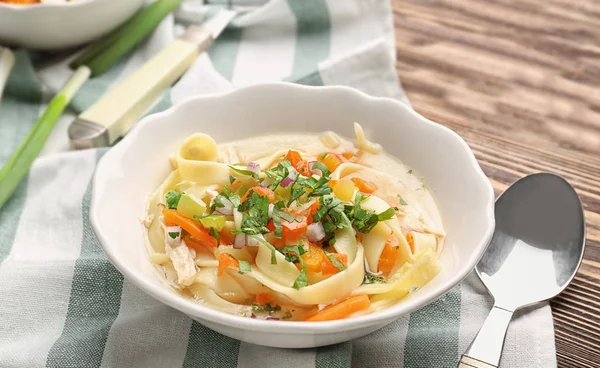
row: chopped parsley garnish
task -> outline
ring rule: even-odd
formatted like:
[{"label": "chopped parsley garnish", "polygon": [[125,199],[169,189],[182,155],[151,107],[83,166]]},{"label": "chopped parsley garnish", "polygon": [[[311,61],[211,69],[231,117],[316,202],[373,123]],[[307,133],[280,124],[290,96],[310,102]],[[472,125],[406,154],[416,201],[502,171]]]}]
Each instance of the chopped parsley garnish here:
[{"label": "chopped parsley garnish", "polygon": [[242,164],[237,164],[241,167],[237,167],[234,165],[229,165],[230,168],[236,172],[242,175],[249,176],[257,180],[259,179],[259,174],[256,172],[249,170],[240,168],[246,166]]},{"label": "chopped parsley garnish", "polygon": [[294,263],[300,262],[302,267],[300,273],[296,279],[292,287],[298,289],[308,286],[308,280],[306,272],[306,266],[304,260],[301,256],[306,253],[306,251],[303,246],[303,244],[299,245],[282,247],[279,251],[285,255],[287,261]]},{"label": "chopped parsley garnish", "polygon": [[255,313],[270,313],[277,312],[281,310],[281,306],[279,305],[275,305],[273,306],[268,303],[262,306],[259,305],[255,303],[253,304],[252,305],[252,312]]},{"label": "chopped parsley garnish", "polygon": [[209,235],[216,239],[217,241],[217,245],[220,245],[220,235],[214,228],[210,228],[209,233]]},{"label": "chopped parsley garnish", "polygon": [[251,266],[249,262],[244,260],[239,260],[239,269],[238,273],[241,274],[245,274],[251,271]]},{"label": "chopped parsley garnish", "polygon": [[179,192],[174,190],[171,190],[165,194],[166,203],[168,208],[171,209],[176,209],[182,194],[182,193]]},{"label": "chopped parsley garnish", "polygon": [[279,250],[285,257],[288,262],[290,262],[295,263],[300,262],[299,257],[306,253],[306,251],[303,246],[304,245],[296,245],[292,246],[288,246],[280,248]]},{"label": "chopped parsley garnish", "polygon": [[264,172],[268,177],[274,181],[268,186],[270,190],[275,190],[286,177],[288,177],[290,172],[289,169],[291,165],[290,161],[286,159],[278,163],[278,165],[271,169]]},{"label": "chopped parsley garnish", "polygon": [[410,288],[409,291],[411,293],[413,293],[420,289],[420,287],[416,286],[414,286]]},{"label": "chopped parsley garnish", "polygon": [[385,281],[383,277],[381,276],[377,276],[371,273],[367,272],[365,272],[364,281],[363,279],[363,284],[368,284],[385,283]]},{"label": "chopped parsley garnish", "polygon": [[305,287],[309,284],[307,275],[306,270],[306,265],[302,257],[298,257],[301,264],[302,268],[300,273],[296,279],[292,287],[297,290],[303,287]]},{"label": "chopped parsley garnish", "polygon": [[339,259],[332,254],[327,252],[325,252],[325,254],[328,259],[333,265],[335,267],[340,271],[345,271],[343,270],[347,269],[347,266],[342,263]]},{"label": "chopped parsley garnish", "polygon": [[221,195],[228,199],[233,205],[234,207],[238,207],[240,204],[240,196],[232,192],[230,188],[226,186],[223,186],[222,190]]},{"label": "chopped parsley garnish", "polygon": [[313,170],[316,169],[320,170],[322,174],[321,176],[329,176],[331,172],[330,171],[326,165],[321,162],[317,161],[318,162],[314,162],[312,168]]},{"label": "chopped parsley garnish", "polygon": [[280,209],[285,207],[283,201],[281,201],[277,203],[274,206],[272,214],[272,218],[275,229],[274,234],[275,237],[281,239],[282,237],[282,233],[283,233],[280,215]]},{"label": "chopped parsley garnish", "polygon": [[252,238],[258,241],[269,248],[271,251],[271,264],[277,264],[276,254],[277,250],[274,246],[269,243],[260,236],[256,235],[251,235]]},{"label": "chopped parsley garnish", "polygon": [[395,215],[395,208],[389,208],[385,211],[379,214],[372,211],[361,208],[360,205],[367,197],[357,192],[354,205],[345,205],[345,212],[346,214],[358,231],[364,234],[368,233],[376,226],[378,222],[390,219]]},{"label": "chopped parsley garnish", "polygon": [[317,211],[313,216],[313,222],[317,222],[320,221],[323,226],[326,235],[325,240],[333,239],[334,235],[334,232],[339,229],[350,227],[350,223],[344,212],[343,202],[334,196],[329,194],[319,197],[320,205]]},{"label": "chopped parsley garnish", "polygon": [[[320,169],[323,175],[318,179],[314,177],[307,177],[297,174],[293,182],[287,188],[290,194],[286,205],[289,206],[296,201],[303,203],[310,197],[315,197],[325,195],[331,193],[331,189],[328,184],[330,172],[325,165],[319,162],[315,162],[312,169]],[[290,176],[290,173],[294,171],[289,160],[286,159],[273,168],[264,172],[272,181],[268,187],[272,190],[276,190],[284,179]]]},{"label": "chopped parsley garnish", "polygon": [[292,314],[288,309],[283,315],[281,318],[283,320],[288,320],[292,318],[293,316]]},{"label": "chopped parsley garnish", "polygon": [[413,172],[413,170],[411,169],[409,170],[408,170],[407,174],[412,174]]},{"label": "chopped parsley garnish", "polygon": [[169,237],[173,238],[171,239],[176,239],[179,235],[181,233],[177,232],[168,232]]},{"label": "chopped parsley garnish", "polygon": [[399,193],[397,196],[400,202],[400,204],[405,206],[409,204],[403,199],[403,198]]},{"label": "chopped parsley garnish", "polygon": [[264,311],[269,313],[276,312],[281,310],[281,306],[280,305],[276,305],[272,306],[268,303],[263,306]]},{"label": "chopped parsley garnish", "polygon": [[287,213],[281,212],[279,213],[279,217],[285,220],[290,223],[295,221],[299,223],[300,223],[303,221],[303,217],[297,217]]},{"label": "chopped parsley garnish", "polygon": [[232,183],[236,180],[235,177],[234,178],[231,174],[229,177],[229,180],[230,184],[234,184]]},{"label": "chopped parsley garnish", "polygon": [[229,206],[225,204],[228,200],[234,207],[238,207],[240,204],[240,196],[232,192],[228,186],[224,185],[220,194],[214,199],[211,207],[211,211],[215,211],[217,208],[221,208]]},{"label": "chopped parsley garnish", "polygon": [[269,221],[269,198],[265,196],[264,197],[255,192],[253,192],[243,203],[238,206],[238,211],[242,212],[247,211],[249,213],[243,213],[243,217],[240,231],[248,235],[256,235],[271,232],[266,227]]}]

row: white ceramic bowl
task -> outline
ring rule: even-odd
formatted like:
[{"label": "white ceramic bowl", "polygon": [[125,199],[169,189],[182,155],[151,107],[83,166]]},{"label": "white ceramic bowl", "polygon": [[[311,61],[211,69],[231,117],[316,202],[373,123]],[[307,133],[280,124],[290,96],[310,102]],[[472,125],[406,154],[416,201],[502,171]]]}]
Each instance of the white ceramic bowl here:
[{"label": "white ceramic bowl", "polygon": [[[209,328],[236,339],[266,346],[293,348],[322,346],[349,340],[371,333],[402,316],[425,306],[453,288],[473,269],[485,249],[494,229],[494,192],[466,143],[451,130],[428,120],[395,100],[370,97],[356,90],[344,87],[310,87],[281,83],[251,86],[225,94],[193,98],[164,112],[145,118],[115,147],[105,154],[99,163],[94,177],[90,217],[93,227],[109,258],[124,275],[143,290],[157,299],[187,314]],[[168,157],[185,137],[196,132],[208,133],[219,143],[277,132],[318,132],[332,130],[348,137],[353,137],[353,123],[360,122],[370,138],[424,177],[440,208],[447,233],[446,244],[440,258],[444,267],[442,273],[412,296],[389,309],[365,316],[329,322],[273,322],[233,316],[193,302],[179,295],[160,280],[154,266],[149,262],[140,220],[146,194],[155,190],[171,170]]]},{"label": "white ceramic bowl", "polygon": [[141,7],[145,0],[76,0],[67,3],[20,5],[0,3],[0,44],[7,46],[14,46],[44,50],[60,49],[80,45],[95,39],[111,31],[130,17]]}]

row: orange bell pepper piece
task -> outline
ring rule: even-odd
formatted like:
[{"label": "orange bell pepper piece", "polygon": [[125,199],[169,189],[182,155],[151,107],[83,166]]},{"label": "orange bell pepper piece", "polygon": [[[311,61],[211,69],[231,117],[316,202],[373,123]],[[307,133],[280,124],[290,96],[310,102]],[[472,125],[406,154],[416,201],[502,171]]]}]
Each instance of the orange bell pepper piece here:
[{"label": "orange bell pepper piece", "polygon": [[174,209],[168,209],[164,208],[162,212],[165,224],[170,225],[175,225],[179,226],[199,242],[204,245],[207,245],[213,247],[217,247],[217,240],[209,234],[209,230],[205,229],[199,222],[184,216]]},{"label": "orange bell pepper piece", "polygon": [[234,257],[227,253],[220,253],[218,261],[219,263],[217,276],[222,276],[225,270],[226,269],[231,266],[238,267],[239,269],[239,263]]},{"label": "orange bell pepper piece", "polygon": [[285,159],[288,159],[293,167],[297,167],[296,166],[300,161],[302,161],[302,158],[299,152],[293,150],[289,150],[286,156],[285,155]]},{"label": "orange bell pepper piece", "polygon": [[377,190],[377,186],[375,183],[368,181],[363,180],[357,177],[355,177],[351,179],[360,192],[367,194],[370,194]]},{"label": "orange bell pepper piece", "polygon": [[286,221],[285,219],[281,219],[282,231],[282,238],[286,239],[290,239],[290,238],[294,239],[299,237],[305,233],[308,225],[306,217],[303,217],[301,222],[294,221],[290,222]]},{"label": "orange bell pepper piece", "polygon": [[325,255],[322,249],[318,246],[312,243],[309,243],[309,248],[307,252],[302,255],[302,257],[306,266],[307,271],[312,272],[320,272],[322,263]]},{"label": "orange bell pepper piece", "polygon": [[332,172],[336,170],[339,165],[341,165],[343,162],[337,155],[333,153],[326,152],[321,154],[318,157],[318,161],[321,162],[326,165],[328,169]]},{"label": "orange bell pepper piece", "polygon": [[394,266],[398,257],[400,253],[398,239],[393,233],[389,238],[385,245],[380,257],[378,264],[378,270],[385,274],[389,274]]},{"label": "orange bell pepper piece", "polygon": [[274,193],[271,189],[264,187],[256,186],[249,189],[248,190],[241,199],[239,203],[243,203],[250,196],[252,192],[254,192],[258,193],[261,197],[265,197],[265,196],[269,198],[269,202],[272,203],[275,201],[275,197]]},{"label": "orange bell pepper piece", "polygon": [[256,303],[259,305],[265,305],[265,304],[273,302],[275,299],[275,295],[271,293],[263,292],[261,292],[256,294]]},{"label": "orange bell pepper piece", "polygon": [[[335,274],[339,272],[340,272],[337,267],[335,267],[328,257],[324,254],[322,263],[321,264],[321,271],[323,275]],[[331,253],[331,255],[338,259],[340,262],[347,266],[348,262],[348,256],[345,254],[335,253]]]}]

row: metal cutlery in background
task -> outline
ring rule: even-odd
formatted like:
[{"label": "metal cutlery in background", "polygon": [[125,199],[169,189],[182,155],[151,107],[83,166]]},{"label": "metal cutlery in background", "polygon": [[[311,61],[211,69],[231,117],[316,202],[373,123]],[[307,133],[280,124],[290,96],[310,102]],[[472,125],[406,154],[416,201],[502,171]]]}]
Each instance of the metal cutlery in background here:
[{"label": "metal cutlery in background", "polygon": [[516,310],[554,297],[563,291],[574,277],[581,263],[585,246],[585,223],[582,205],[576,193],[569,183],[557,175],[546,173],[541,173],[528,176],[519,180],[509,187],[497,200],[495,209],[496,227],[493,238],[482,258],[476,267],[476,272],[494,298],[494,305],[482,327],[458,364],[458,368],[493,368],[498,367],[508,326]]},{"label": "metal cutlery in background", "polygon": [[[233,1],[219,2],[186,1],[176,13],[176,20],[194,24],[188,26],[184,34],[167,46],[137,70],[109,91],[98,101],[74,120],[69,127],[68,133],[72,149],[81,149],[106,146],[110,145],[127,132],[132,125],[156,102],[158,98],[188,70],[201,53],[210,47],[214,41],[234,18],[238,14],[255,8],[267,1],[248,0],[232,2]],[[201,23],[197,20],[208,18]]]}]

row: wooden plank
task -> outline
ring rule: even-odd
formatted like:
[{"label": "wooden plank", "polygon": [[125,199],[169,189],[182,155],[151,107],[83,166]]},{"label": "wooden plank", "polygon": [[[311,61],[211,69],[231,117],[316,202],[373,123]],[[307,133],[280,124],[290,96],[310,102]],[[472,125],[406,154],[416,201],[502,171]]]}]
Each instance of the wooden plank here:
[{"label": "wooden plank", "polygon": [[556,331],[557,359],[560,367],[598,367],[600,359],[600,2],[592,0],[487,0],[392,0],[396,28],[397,70],[404,87],[415,109],[426,117],[452,128],[467,141],[498,194],[514,181],[523,176],[540,171],[554,172],[564,177],[574,186],[584,205],[588,233],[584,261],[578,274],[568,289],[551,303]]}]

